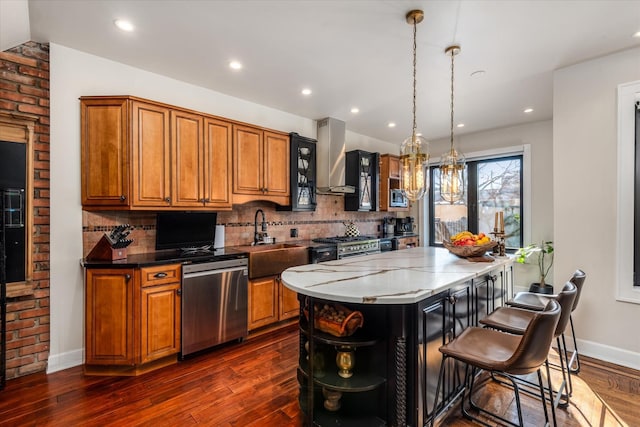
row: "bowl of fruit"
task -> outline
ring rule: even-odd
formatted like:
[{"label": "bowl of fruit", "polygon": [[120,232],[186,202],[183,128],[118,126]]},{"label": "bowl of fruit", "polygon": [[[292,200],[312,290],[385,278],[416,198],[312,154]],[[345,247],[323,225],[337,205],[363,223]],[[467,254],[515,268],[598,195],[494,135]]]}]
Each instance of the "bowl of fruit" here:
[{"label": "bowl of fruit", "polygon": [[489,236],[488,236],[483,233],[474,234],[468,231],[463,231],[451,237],[449,241],[443,241],[443,246],[449,250],[452,253],[460,257],[478,257],[483,255],[488,251],[492,249],[497,245],[497,241],[492,241]]}]

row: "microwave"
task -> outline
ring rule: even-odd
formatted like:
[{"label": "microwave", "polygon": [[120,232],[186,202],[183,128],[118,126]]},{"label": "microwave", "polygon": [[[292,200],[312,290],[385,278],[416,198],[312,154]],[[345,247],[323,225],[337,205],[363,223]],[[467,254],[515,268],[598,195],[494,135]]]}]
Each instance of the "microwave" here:
[{"label": "microwave", "polygon": [[390,207],[402,207],[404,208],[408,207],[408,200],[403,191],[399,189],[390,189],[390,204],[389,202]]}]

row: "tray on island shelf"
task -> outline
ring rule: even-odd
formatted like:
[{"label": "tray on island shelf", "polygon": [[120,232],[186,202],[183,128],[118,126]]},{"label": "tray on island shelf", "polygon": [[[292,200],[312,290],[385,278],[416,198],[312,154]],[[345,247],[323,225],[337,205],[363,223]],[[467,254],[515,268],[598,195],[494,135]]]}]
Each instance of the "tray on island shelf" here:
[{"label": "tray on island shelf", "polygon": [[[315,303],[313,311],[314,313],[314,327],[324,332],[337,337],[347,337],[353,334],[359,328],[363,326],[364,320],[363,314],[359,311],[351,310],[339,304],[319,303]],[[305,317],[309,320],[308,305],[304,310]]]}]

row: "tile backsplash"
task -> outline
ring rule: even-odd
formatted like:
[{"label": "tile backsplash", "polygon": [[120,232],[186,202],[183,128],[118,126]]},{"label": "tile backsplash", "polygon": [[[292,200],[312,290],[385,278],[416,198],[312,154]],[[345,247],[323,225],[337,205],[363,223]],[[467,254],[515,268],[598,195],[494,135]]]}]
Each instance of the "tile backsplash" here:
[{"label": "tile backsplash", "polygon": [[[336,195],[317,195],[316,212],[298,212],[276,211],[276,205],[266,202],[255,202],[234,206],[232,211],[218,211],[217,224],[225,226],[225,246],[233,246],[249,244],[253,241],[254,225],[254,217],[257,209],[261,209],[265,212],[269,235],[276,238],[277,242],[293,240],[301,240],[340,235],[344,235],[345,227],[343,222],[354,221],[361,234],[378,236],[381,234],[383,218],[396,215],[388,212],[344,212],[344,196]],[[83,211],[83,256],[88,254],[105,232],[109,232],[115,226],[121,224],[129,224],[134,227],[129,237],[134,241],[127,249],[130,254],[150,252],[155,251],[155,212],[136,212],[114,211],[95,212]],[[298,237],[294,238],[290,237],[290,231],[293,227],[298,230]]]}]

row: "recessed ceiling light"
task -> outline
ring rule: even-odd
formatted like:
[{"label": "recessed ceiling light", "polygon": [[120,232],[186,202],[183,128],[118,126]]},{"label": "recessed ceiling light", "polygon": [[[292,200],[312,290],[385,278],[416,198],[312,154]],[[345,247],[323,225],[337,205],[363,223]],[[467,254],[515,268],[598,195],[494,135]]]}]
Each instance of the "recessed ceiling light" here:
[{"label": "recessed ceiling light", "polygon": [[458,128],[462,128],[466,125],[463,123],[458,123],[457,126]]},{"label": "recessed ceiling light", "polygon": [[532,113],[534,111],[533,108],[527,108],[522,111],[525,113]]},{"label": "recessed ceiling light", "polygon": [[638,31],[634,33],[633,36],[633,37],[638,38],[640,38],[640,31]]},{"label": "recessed ceiling light", "polygon": [[389,122],[387,126],[390,128],[392,128],[396,127],[396,123],[392,122]]},{"label": "recessed ceiling light", "polygon": [[302,89],[301,93],[306,96],[311,95],[312,92],[311,89],[307,88],[303,88],[305,89]]},{"label": "recessed ceiling light", "polygon": [[483,76],[486,72],[485,70],[476,70],[469,75],[472,77],[479,77]]},{"label": "recessed ceiling light", "polygon": [[359,113],[360,110],[358,109],[360,108],[354,107],[350,109],[351,113],[355,113],[353,114]]},{"label": "recessed ceiling light", "polygon": [[126,20],[119,19],[115,19],[114,23],[117,27],[123,31],[130,32],[132,32],[135,28],[131,22]]},{"label": "recessed ceiling light", "polygon": [[230,61],[229,66],[231,68],[235,70],[239,70],[243,68],[242,64],[238,61],[232,60],[234,61]]}]

